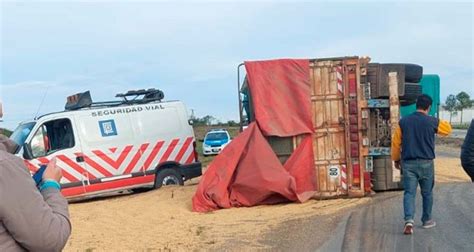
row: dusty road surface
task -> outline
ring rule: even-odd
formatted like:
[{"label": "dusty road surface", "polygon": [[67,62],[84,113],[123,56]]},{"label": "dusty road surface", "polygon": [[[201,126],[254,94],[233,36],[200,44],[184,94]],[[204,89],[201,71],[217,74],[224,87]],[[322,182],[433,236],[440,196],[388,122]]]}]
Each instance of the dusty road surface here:
[{"label": "dusty road surface", "polygon": [[457,138],[464,139],[467,133],[467,130],[461,129],[453,129],[451,136],[453,138]]},{"label": "dusty road surface", "polygon": [[191,199],[196,189],[195,181],[182,187],[169,187],[144,193],[127,195],[98,199],[86,202],[69,204],[72,226],[72,234],[66,246],[64,251],[205,251],[212,250],[251,251],[261,249],[272,249],[271,245],[260,243],[261,237],[283,222],[313,216],[332,216],[337,212],[370,202],[371,198],[339,199],[323,201],[311,200],[303,204],[282,204],[270,206],[259,206],[251,208],[236,208],[207,213],[196,213],[191,211]]},{"label": "dusty road surface", "polygon": [[[403,224],[401,218],[403,208],[401,202],[402,198],[399,194],[395,197],[387,195],[362,208],[344,216],[335,231],[333,238],[321,247],[319,251],[474,251],[474,186],[471,182],[464,183],[454,183],[438,185],[435,190],[435,205],[433,214],[437,222],[437,227],[427,230],[421,228],[421,223],[419,219],[415,226],[414,235],[408,236],[402,234]],[[421,212],[421,203],[419,199],[416,211],[419,217]]]},{"label": "dusty road surface", "polygon": [[314,216],[285,222],[266,235],[264,242],[271,244],[273,248],[282,251],[474,251],[474,185],[463,171],[457,158],[459,150],[451,148],[439,148],[439,157],[435,162],[436,172],[435,199],[433,214],[438,224],[435,228],[427,230],[421,228],[421,196],[417,194],[416,224],[413,236],[402,235],[403,219],[402,192],[387,192],[376,194],[368,204],[345,212],[340,212],[330,218],[326,216]]},{"label": "dusty road surface", "polygon": [[261,206],[250,208],[235,208],[203,214],[191,212],[191,199],[196,189],[197,179],[190,180],[186,186],[165,188],[144,193],[105,198],[84,202],[70,204],[70,211],[73,228],[72,234],[64,251],[253,251],[257,250],[282,251],[337,251],[368,250],[378,251],[412,249],[400,244],[406,241],[415,249],[432,246],[433,251],[443,251],[436,248],[445,248],[440,243],[451,246],[449,251],[462,250],[462,245],[474,241],[473,231],[474,212],[472,186],[459,164],[459,153],[449,147],[439,150],[446,154],[436,160],[437,197],[434,212],[439,224],[434,230],[423,230],[416,228],[414,237],[405,237],[401,235],[401,192],[380,193],[373,197],[316,201],[311,200],[303,204],[282,204],[271,206]]}]

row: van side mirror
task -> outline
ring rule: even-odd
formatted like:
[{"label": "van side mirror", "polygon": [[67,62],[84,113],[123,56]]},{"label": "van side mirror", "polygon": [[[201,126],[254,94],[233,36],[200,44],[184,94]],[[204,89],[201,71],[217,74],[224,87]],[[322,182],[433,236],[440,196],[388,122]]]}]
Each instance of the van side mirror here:
[{"label": "van side mirror", "polygon": [[23,148],[23,158],[27,160],[30,160],[34,158],[32,152],[32,150],[29,144],[28,143],[24,143]]}]

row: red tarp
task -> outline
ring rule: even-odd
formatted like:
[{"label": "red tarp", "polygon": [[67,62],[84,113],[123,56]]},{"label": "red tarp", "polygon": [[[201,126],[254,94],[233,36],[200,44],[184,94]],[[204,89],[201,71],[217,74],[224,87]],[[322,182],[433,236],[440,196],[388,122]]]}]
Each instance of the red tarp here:
[{"label": "red tarp", "polygon": [[313,132],[313,128],[311,116],[311,96],[309,70],[309,60],[299,60],[284,59],[277,60],[245,62],[250,91],[252,99],[255,117],[264,136],[293,136]]},{"label": "red tarp", "polygon": [[[259,62],[246,62],[247,74],[257,123],[251,123],[248,128],[234,139],[212,162],[202,177],[197,190],[193,198],[193,211],[204,212],[225,208],[244,206],[252,206],[262,204],[271,204],[288,201],[304,202],[312,196],[316,187],[315,182],[312,136],[313,128],[311,119],[309,73],[309,64],[307,60],[276,60]],[[302,141],[283,166],[264,136],[294,136],[304,134]]]},{"label": "red tarp", "polygon": [[193,198],[193,211],[204,212],[225,208],[241,206],[252,206],[260,204],[271,204],[288,201],[304,202],[310,198],[315,187],[312,152],[311,135],[307,136],[299,146],[297,150],[303,155],[298,158],[294,154],[283,167],[282,165],[255,123],[252,123],[246,130],[239,135],[216,157],[202,177],[197,190]]}]

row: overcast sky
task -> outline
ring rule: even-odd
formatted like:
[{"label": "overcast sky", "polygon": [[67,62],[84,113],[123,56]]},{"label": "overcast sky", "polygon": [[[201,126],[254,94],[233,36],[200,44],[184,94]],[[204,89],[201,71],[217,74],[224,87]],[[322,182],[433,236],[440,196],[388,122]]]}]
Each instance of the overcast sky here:
[{"label": "overcast sky", "polygon": [[441,78],[441,94],[443,101],[448,94],[465,91],[474,96],[473,35],[473,4],[469,2],[459,3],[430,3],[426,2],[378,3],[373,2],[301,3],[278,2],[242,3],[231,2],[221,3],[162,3],[152,2],[132,3],[128,2],[72,3],[44,2],[32,3],[7,1],[1,3],[1,70],[0,95],[5,111],[3,126],[13,129],[20,121],[34,118],[45,93],[46,99],[40,110],[40,114],[63,109],[67,95],[90,90],[94,101],[114,99],[114,95],[127,90],[154,87],[164,90],[166,99],[182,101],[199,116],[210,114],[224,121],[238,118],[236,76],[237,65],[245,60],[285,58],[312,58],[351,55],[369,55],[373,62],[390,62],[415,63],[423,65],[425,73],[439,74]]}]

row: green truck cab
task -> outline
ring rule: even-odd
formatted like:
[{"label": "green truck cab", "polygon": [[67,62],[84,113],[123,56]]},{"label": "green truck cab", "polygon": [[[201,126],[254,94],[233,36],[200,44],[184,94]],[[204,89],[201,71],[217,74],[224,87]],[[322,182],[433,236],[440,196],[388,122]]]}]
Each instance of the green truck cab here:
[{"label": "green truck cab", "polygon": [[[429,110],[429,115],[436,117],[440,116],[439,115],[440,97],[440,79],[438,75],[432,74],[423,75],[420,84],[422,87],[422,93],[430,96],[433,100],[433,104],[430,111]],[[405,106],[400,106],[400,113],[401,117],[406,116],[416,111],[416,104]]]}]

